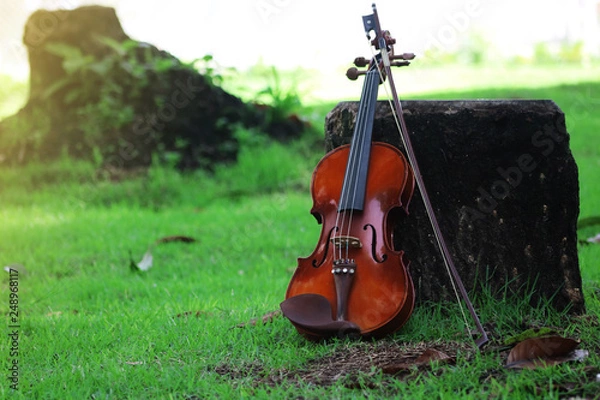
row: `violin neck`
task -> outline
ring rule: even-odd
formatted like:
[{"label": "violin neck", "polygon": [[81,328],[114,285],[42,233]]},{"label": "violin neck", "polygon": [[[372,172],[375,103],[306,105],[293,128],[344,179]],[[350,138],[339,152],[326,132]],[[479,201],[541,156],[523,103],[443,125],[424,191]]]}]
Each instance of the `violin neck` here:
[{"label": "violin neck", "polygon": [[357,115],[347,163],[341,195],[338,205],[338,212],[349,210],[355,210],[362,211],[364,207],[367,180],[371,149],[372,134],[380,77],[377,68],[373,67],[366,74]]}]

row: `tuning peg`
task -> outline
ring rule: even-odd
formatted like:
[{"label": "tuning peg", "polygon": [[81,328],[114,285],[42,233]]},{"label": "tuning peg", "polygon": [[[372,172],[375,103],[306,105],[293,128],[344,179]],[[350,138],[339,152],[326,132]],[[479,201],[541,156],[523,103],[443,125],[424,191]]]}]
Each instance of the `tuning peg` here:
[{"label": "tuning peg", "polygon": [[364,67],[368,65],[369,65],[369,60],[368,60],[364,57],[356,57],[354,61],[354,65],[357,67]]},{"label": "tuning peg", "polygon": [[392,66],[399,67],[411,65],[409,61],[396,61],[389,64]]},{"label": "tuning peg", "polygon": [[402,53],[404,54],[396,55],[389,57],[393,60],[411,60],[415,58],[417,56],[413,53]]},{"label": "tuning peg", "polygon": [[364,70],[359,70],[355,67],[352,67],[347,70],[346,75],[350,80],[355,80],[361,75],[367,74],[365,73],[368,71]]}]

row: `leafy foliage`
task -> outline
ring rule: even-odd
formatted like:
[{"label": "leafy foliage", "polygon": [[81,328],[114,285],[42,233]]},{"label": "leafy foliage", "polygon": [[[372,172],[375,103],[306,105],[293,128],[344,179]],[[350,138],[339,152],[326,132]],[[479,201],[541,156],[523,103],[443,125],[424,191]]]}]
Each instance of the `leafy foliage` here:
[{"label": "leafy foliage", "polygon": [[[149,88],[161,88],[159,77],[175,68],[182,69],[190,68],[171,56],[159,57],[153,48],[137,41],[126,40],[121,43],[107,37],[95,36],[94,40],[101,50],[95,55],[83,52],[80,48],[61,42],[47,42],[39,49],[58,59],[63,74],[39,92],[32,93],[32,97],[26,108],[3,125],[8,134],[1,135],[0,139],[5,154],[24,152],[32,159],[31,154],[39,154],[49,159],[54,158],[64,150],[72,156],[97,159],[116,152],[130,132],[140,104],[148,98],[159,106],[164,99]],[[31,79],[35,82],[42,78],[35,73]],[[36,87],[44,87],[38,83]]]},{"label": "leafy foliage", "polygon": [[148,52],[143,52],[145,60],[141,61],[137,57],[138,42],[129,40],[119,43],[107,37],[99,37],[96,39],[114,51],[99,59],[89,54],[83,54],[80,49],[63,43],[47,43],[44,49],[62,58],[62,65],[67,76],[58,80],[43,93],[43,98],[48,99],[60,94],[65,103],[75,108],[75,124],[79,125],[83,133],[82,140],[89,149],[95,146],[106,132],[116,131],[133,122],[134,112],[132,100],[141,96],[145,87],[149,84],[149,74],[164,70],[164,66],[149,61],[153,60]]},{"label": "leafy foliage", "polygon": [[270,67],[270,72],[267,76],[270,82],[267,86],[258,92],[257,97],[257,101],[261,102],[261,101],[270,106],[268,114],[268,120],[273,121],[279,121],[292,114],[298,113],[301,109],[301,102],[299,94],[295,87],[285,88],[282,83],[279,74],[275,68],[276,67]]},{"label": "leafy foliage", "polygon": [[213,56],[208,54],[203,57],[199,59],[194,60],[188,64],[199,71],[212,85],[219,86],[223,84],[224,78],[215,64]]}]

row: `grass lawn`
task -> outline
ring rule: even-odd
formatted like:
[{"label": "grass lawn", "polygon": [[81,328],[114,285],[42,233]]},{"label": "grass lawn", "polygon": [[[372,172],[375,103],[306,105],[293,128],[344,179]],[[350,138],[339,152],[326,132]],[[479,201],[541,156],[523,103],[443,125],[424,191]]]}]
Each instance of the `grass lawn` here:
[{"label": "grass lawn", "polygon": [[[598,338],[600,306],[600,245],[580,246],[580,258],[588,315],[577,317],[563,315],[545,306],[535,310],[524,303],[496,300],[480,293],[475,302],[492,340],[483,353],[473,349],[455,304],[429,304],[418,307],[406,326],[396,335],[373,343],[336,340],[326,344],[306,342],[281,316],[262,324],[260,317],[278,308],[298,258],[311,252],[321,231],[308,212],[312,203],[307,183],[320,151],[311,138],[287,147],[246,148],[237,166],[219,168],[213,178],[201,173],[180,175],[165,167],[153,167],[148,175],[115,182],[94,179],[94,167],[65,159],[53,166],[0,167],[0,266],[19,264],[19,277],[6,274],[0,287],[7,333],[14,331],[8,325],[18,324],[18,356],[11,356],[15,343],[6,337],[0,343],[4,374],[0,398],[174,398],[189,399],[253,397],[262,398],[352,398],[356,397],[437,398],[595,398],[600,392],[600,342]],[[583,81],[556,86],[492,88],[410,95],[409,98],[552,98],[566,113],[572,149],[580,171],[581,217],[600,215],[600,189],[597,183],[600,164],[600,82]],[[544,328],[581,340],[580,348],[590,351],[584,360],[531,370],[503,369],[508,351],[502,341],[529,328]],[[412,361],[426,348],[438,348],[454,358],[449,362],[438,361],[392,372],[381,365]],[[137,263],[156,239],[172,235],[186,235],[197,240],[192,243],[163,243],[152,246],[153,266],[147,272],[131,271],[131,259]],[[319,122],[334,102],[317,104],[306,109]],[[18,391],[10,390],[9,369],[11,360],[18,359]],[[18,304],[11,304],[19,316],[11,322],[10,287],[18,287]],[[598,233],[598,225],[581,232],[585,237]]]}]

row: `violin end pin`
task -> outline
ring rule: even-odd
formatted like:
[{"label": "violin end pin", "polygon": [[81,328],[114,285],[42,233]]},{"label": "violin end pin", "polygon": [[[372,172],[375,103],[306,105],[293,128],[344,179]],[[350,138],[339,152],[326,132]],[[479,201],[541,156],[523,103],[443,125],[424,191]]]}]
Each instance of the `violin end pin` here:
[{"label": "violin end pin", "polygon": [[475,340],[475,343],[479,349],[482,349],[489,339],[488,339],[487,335],[485,335]]}]

